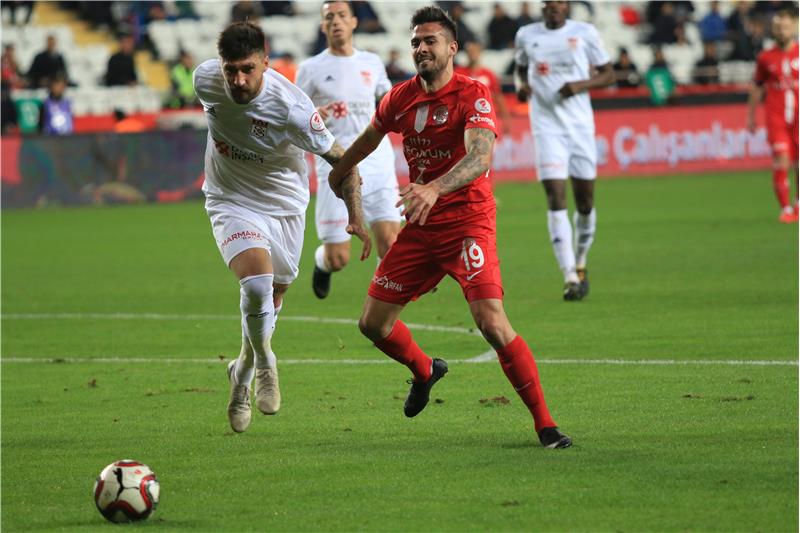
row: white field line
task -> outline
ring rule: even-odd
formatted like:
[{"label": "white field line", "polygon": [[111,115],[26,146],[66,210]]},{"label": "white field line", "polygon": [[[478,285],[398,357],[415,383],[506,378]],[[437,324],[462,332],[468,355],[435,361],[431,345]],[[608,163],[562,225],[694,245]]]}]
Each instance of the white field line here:
[{"label": "white field line", "polygon": [[[546,364],[588,366],[606,365],[615,366],[798,366],[798,361],[784,360],[706,360],[702,359],[686,360],[661,359],[655,360],[590,359],[543,359],[537,359],[537,364]],[[49,358],[4,356],[0,360],[3,364],[12,363],[35,364],[56,363],[137,364],[220,364],[228,359],[212,358],[136,357],[80,357],[70,356]],[[378,359],[279,359],[281,365],[370,365],[395,363],[390,358]],[[487,359],[470,358],[472,359],[448,359],[448,363],[460,363],[473,364],[491,362]]]},{"label": "white field line", "polygon": [[[206,320],[234,320],[238,321],[242,318],[238,315],[192,314],[181,315],[176,314],[142,313],[7,313],[0,316],[4,320],[140,320],[181,320],[185,321]],[[332,318],[308,316],[279,316],[279,321],[304,322],[313,323],[350,325],[357,326],[358,320],[346,318]],[[443,326],[423,324],[407,323],[406,325],[411,329],[439,332],[447,332],[482,337],[477,328],[469,328],[454,326]]]},{"label": "white field line", "polygon": [[[601,359],[544,359],[537,359],[538,364],[608,365],[629,366],[684,366],[688,365],[723,366],[798,366],[798,360],[718,360],[696,359],[681,360],[669,359],[645,360]],[[10,313],[0,315],[3,320],[89,320],[93,319],[108,320],[241,320],[238,315],[192,314],[126,313]],[[77,363],[178,363],[193,363],[206,364],[220,362],[219,358],[214,359],[155,357],[120,357],[116,356],[92,358],[70,356],[51,358],[12,357],[1,358],[3,363],[56,363],[60,362]],[[282,364],[336,364],[364,365],[389,363],[394,361],[386,359],[280,359]],[[408,323],[409,329],[463,334],[483,338],[477,329],[452,326],[443,326]],[[288,321],[331,324],[357,325],[357,320],[342,318],[331,318],[307,316],[281,316],[280,321]],[[495,361],[496,355],[492,349],[477,356],[465,359],[452,359],[447,362],[455,363],[482,363]]]}]

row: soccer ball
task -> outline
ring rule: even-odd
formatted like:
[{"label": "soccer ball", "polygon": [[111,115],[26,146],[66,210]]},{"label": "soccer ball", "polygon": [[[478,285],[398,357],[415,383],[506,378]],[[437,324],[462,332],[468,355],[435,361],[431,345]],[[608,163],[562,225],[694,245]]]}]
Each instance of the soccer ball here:
[{"label": "soccer ball", "polygon": [[147,465],[131,460],[120,460],[105,467],[98,476],[94,488],[94,497],[96,505],[101,514],[109,521],[117,523],[144,520],[155,510],[159,502],[160,486],[153,471]]}]

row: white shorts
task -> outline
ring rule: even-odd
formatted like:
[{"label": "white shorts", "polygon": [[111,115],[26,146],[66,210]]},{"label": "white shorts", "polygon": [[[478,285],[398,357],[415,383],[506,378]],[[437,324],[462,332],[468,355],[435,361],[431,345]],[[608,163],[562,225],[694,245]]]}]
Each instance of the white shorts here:
[{"label": "white shorts", "polygon": [[252,248],[262,248],[268,251],[273,267],[274,283],[283,284],[290,284],[297,278],[299,271],[299,264],[303,243],[305,224],[305,214],[273,217],[268,215],[256,213],[248,209],[237,206],[215,204],[207,209],[211,221],[212,229],[217,245],[226,265],[230,265],[231,260],[245,250]]},{"label": "white shorts", "polygon": [[[335,196],[326,180],[320,180],[317,192],[315,219],[318,238],[324,243],[338,243],[350,241],[351,235],[346,232],[348,216],[344,201]],[[362,197],[362,202],[365,219],[368,225],[381,221],[401,222],[400,209],[396,204],[400,198],[396,181],[392,184],[369,192]]]},{"label": "white shorts", "polygon": [[552,135],[541,134],[535,135],[535,151],[538,180],[560,179],[564,180],[570,177],[592,180],[596,178],[597,172],[597,151],[595,138],[593,132],[587,132],[578,136],[550,134]]}]

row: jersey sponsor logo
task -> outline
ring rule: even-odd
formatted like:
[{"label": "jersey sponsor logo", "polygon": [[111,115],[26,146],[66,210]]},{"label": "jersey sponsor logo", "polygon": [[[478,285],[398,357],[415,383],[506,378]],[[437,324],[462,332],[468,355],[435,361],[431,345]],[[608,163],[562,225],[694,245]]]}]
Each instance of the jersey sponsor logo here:
[{"label": "jersey sponsor logo", "polygon": [[437,107],[434,111],[433,116],[433,120],[435,124],[440,125],[444,124],[447,121],[449,114],[447,107],[443,105]]},{"label": "jersey sponsor logo", "polygon": [[408,158],[443,159],[450,159],[452,156],[451,150],[447,149],[447,150],[431,148],[421,148],[413,146],[410,146],[404,143],[403,149],[405,154]]},{"label": "jersey sponsor logo", "polygon": [[491,127],[495,127],[495,123],[493,118],[480,115],[474,115],[467,119],[471,122],[476,124],[481,123],[490,125]]},{"label": "jersey sponsor logo", "polygon": [[492,108],[490,102],[484,98],[480,98],[475,102],[474,106],[477,111],[481,113],[490,113]]},{"label": "jersey sponsor logo", "polygon": [[396,292],[403,292],[403,285],[388,279],[386,275],[380,277],[374,276],[372,282],[372,283],[376,285],[384,288],[388,290],[392,290]]},{"label": "jersey sponsor logo", "polygon": [[239,148],[224,141],[216,139],[213,139],[217,152],[221,155],[235,161],[257,161],[263,163],[264,161],[264,157],[256,153]]},{"label": "jersey sponsor logo", "polygon": [[241,239],[263,241],[267,240],[260,232],[247,230],[234,233],[227,237],[221,244],[221,248],[224,248],[229,245],[233,241]]},{"label": "jersey sponsor logo", "polygon": [[361,71],[360,73],[362,78],[362,82],[369,87],[372,83],[372,73],[369,71]]},{"label": "jersey sponsor logo", "polygon": [[263,138],[265,137],[267,133],[268,123],[257,119],[252,119],[251,134],[256,137]]},{"label": "jersey sponsor logo", "polygon": [[324,122],[318,112],[315,111],[310,118],[310,129],[318,133],[326,130]]}]

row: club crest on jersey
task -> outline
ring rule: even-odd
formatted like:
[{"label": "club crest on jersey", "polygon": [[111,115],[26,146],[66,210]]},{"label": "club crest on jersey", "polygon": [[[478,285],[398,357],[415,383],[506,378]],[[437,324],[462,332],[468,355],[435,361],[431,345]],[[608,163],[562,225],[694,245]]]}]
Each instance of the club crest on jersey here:
[{"label": "club crest on jersey", "polygon": [[577,49],[578,43],[578,39],[575,37],[571,37],[567,39],[567,40],[569,48],[573,51]]},{"label": "club crest on jersey", "polygon": [[475,101],[474,107],[477,111],[481,113],[490,113],[492,108],[490,103],[486,98],[481,98]]},{"label": "club crest on jersey", "polygon": [[433,116],[433,120],[435,124],[440,125],[444,124],[447,121],[449,114],[447,107],[444,105],[442,105],[437,107],[434,111]]},{"label": "club crest on jersey", "polygon": [[310,118],[310,127],[313,131],[318,132],[322,132],[325,130],[325,126],[324,122],[318,112],[315,111]]},{"label": "club crest on jersey", "polygon": [[368,86],[370,86],[372,82],[372,75],[370,71],[362,71],[360,72],[362,79],[363,83]]},{"label": "club crest on jersey", "polygon": [[267,133],[268,123],[257,119],[252,119],[251,134],[256,137],[263,138],[265,137]]}]

